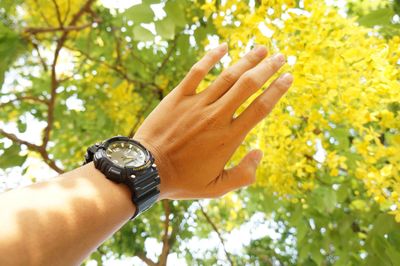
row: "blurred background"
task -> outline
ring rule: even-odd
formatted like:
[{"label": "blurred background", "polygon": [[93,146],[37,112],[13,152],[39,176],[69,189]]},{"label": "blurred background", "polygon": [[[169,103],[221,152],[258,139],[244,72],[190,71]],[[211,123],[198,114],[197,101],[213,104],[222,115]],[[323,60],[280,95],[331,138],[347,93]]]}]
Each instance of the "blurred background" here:
[{"label": "blurred background", "polygon": [[0,192],[48,179],[79,166],[88,145],[115,135],[132,136],[149,113],[177,84],[194,63],[208,50],[222,42],[228,42],[229,53],[201,84],[199,90],[206,88],[223,68],[233,63],[256,44],[266,45],[271,53],[282,52],[287,56],[287,63],[283,70],[294,73],[294,85],[265,121],[255,128],[226,167],[235,165],[250,148],[260,148],[265,152],[254,186],[233,192],[218,200],[184,201],[162,201],[134,221],[128,223],[102,245],[85,261],[85,265],[400,265],[400,0],[365,1],[361,0],[286,0],[252,1],[94,0],[0,0]]}]

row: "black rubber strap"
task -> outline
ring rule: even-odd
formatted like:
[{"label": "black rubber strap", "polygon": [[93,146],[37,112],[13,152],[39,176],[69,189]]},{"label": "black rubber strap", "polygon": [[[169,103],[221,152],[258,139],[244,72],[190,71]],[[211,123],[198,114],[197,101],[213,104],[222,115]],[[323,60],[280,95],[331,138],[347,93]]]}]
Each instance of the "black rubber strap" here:
[{"label": "black rubber strap", "polygon": [[129,188],[132,194],[132,200],[136,206],[136,210],[134,214],[131,218],[132,221],[135,217],[139,214],[145,211],[151,207],[157,200],[160,193],[158,186],[160,183],[160,179],[157,171],[155,167],[151,167],[148,171],[142,175],[128,177],[126,184]]},{"label": "black rubber strap", "polygon": [[83,164],[84,165],[93,161],[94,155],[95,153],[98,149],[100,145],[99,144],[95,144],[91,146],[87,149],[85,156],[85,160]]},{"label": "black rubber strap", "polygon": [[[117,183],[121,182],[127,185],[132,195],[131,200],[135,204],[136,210],[134,214],[131,218],[132,221],[135,218],[141,213],[145,211],[151,207],[157,200],[159,196],[160,192],[158,188],[160,181],[159,175],[157,170],[155,166],[152,166],[144,172],[137,175],[132,175],[128,177],[121,176],[121,172],[114,174],[114,178],[111,180]],[[109,179],[109,175],[113,175],[112,169],[116,168],[111,165],[105,165],[101,159],[97,158],[95,160],[94,156],[101,145],[100,144],[96,144],[89,147],[85,155],[85,160],[83,164],[84,165],[93,161],[95,162],[95,167],[103,173]],[[117,179],[117,175],[120,179],[121,178],[119,182]]]}]

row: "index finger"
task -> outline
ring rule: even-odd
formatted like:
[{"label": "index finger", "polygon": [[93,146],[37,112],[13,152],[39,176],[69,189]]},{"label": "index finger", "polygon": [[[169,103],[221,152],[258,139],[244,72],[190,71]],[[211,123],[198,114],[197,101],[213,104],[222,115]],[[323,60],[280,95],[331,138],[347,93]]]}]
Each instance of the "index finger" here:
[{"label": "index finger", "polygon": [[200,83],[205,77],[210,70],[215,66],[226,53],[228,49],[227,43],[224,43],[209,51],[201,60],[194,64],[188,73],[185,77],[181,82],[178,87],[180,87],[180,91],[185,95],[191,95],[195,94],[196,89]]}]

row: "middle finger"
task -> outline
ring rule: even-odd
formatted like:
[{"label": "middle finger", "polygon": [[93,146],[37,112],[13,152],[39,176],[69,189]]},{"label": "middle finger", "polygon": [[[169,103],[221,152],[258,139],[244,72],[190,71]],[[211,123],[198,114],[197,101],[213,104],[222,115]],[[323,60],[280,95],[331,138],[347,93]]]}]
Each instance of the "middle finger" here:
[{"label": "middle finger", "polygon": [[265,46],[259,45],[249,52],[235,64],[231,66],[222,72],[218,77],[205,91],[208,103],[211,103],[217,100],[230,89],[243,73],[257,65],[267,54],[267,50]]},{"label": "middle finger", "polygon": [[260,88],[264,85],[267,80],[272,76],[282,67],[285,62],[285,57],[281,54],[275,54],[275,55],[263,61],[253,68],[244,73],[239,79],[226,94],[221,97],[216,103],[221,104],[223,109],[228,111],[232,116],[238,108],[242,104],[253,94]]}]

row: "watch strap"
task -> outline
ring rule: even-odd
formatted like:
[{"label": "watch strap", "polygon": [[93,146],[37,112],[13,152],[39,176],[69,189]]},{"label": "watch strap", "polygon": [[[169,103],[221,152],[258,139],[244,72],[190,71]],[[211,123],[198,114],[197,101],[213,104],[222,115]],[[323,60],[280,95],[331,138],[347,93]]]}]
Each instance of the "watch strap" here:
[{"label": "watch strap", "polygon": [[100,144],[97,143],[93,145],[88,148],[86,152],[84,158],[85,156],[85,161],[83,162],[83,166],[84,165],[93,161],[95,152],[97,151],[100,145]]},{"label": "watch strap", "polygon": [[116,183],[123,183],[127,185],[132,195],[131,199],[136,208],[134,215],[129,219],[133,219],[143,212],[150,208],[157,200],[160,193],[158,187],[160,183],[160,178],[155,164],[153,164],[148,168],[127,176],[122,176],[122,171],[116,172],[117,168],[112,165],[105,164],[97,152],[102,145],[100,143],[96,143],[88,148],[85,157],[84,165],[93,161],[96,168],[102,172],[108,179]]},{"label": "watch strap", "polygon": [[139,214],[145,211],[151,207],[157,200],[160,193],[158,186],[160,183],[160,179],[156,167],[151,166],[147,171],[147,172],[137,176],[133,175],[129,176],[124,183],[128,186],[132,194],[132,200],[136,207],[136,210],[134,214],[131,218],[132,221],[135,217]]}]

